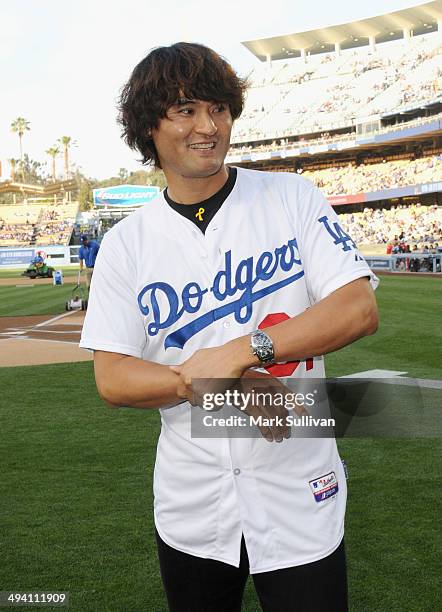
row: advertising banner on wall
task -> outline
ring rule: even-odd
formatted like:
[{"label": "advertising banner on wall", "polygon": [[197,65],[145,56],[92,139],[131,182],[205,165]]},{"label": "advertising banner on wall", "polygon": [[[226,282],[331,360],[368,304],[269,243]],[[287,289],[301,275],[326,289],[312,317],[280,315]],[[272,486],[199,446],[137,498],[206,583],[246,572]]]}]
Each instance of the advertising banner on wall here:
[{"label": "advertising banner on wall", "polygon": [[0,266],[10,266],[16,264],[28,264],[34,256],[34,249],[17,248],[17,249],[9,248],[11,249],[0,249]]},{"label": "advertising banner on wall", "polygon": [[106,187],[93,190],[93,196],[94,206],[109,206],[128,207],[139,206],[149,202],[157,196],[161,189],[156,186],[130,185],[120,185],[118,186]]}]

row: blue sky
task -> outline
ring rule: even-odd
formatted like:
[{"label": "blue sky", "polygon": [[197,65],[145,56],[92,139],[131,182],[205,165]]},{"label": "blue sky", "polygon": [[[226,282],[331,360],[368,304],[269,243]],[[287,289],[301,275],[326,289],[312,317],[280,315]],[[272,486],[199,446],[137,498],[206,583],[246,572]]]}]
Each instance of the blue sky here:
[{"label": "blue sky", "polygon": [[[250,52],[241,45],[241,41],[305,30],[368,17],[420,4],[416,1],[394,0],[373,0],[365,4],[347,0],[267,0],[170,0],[158,1],[114,0],[38,1],[16,0],[2,3],[0,14],[2,33],[0,40],[0,63],[2,74],[0,137],[0,160],[5,168],[7,159],[19,156],[18,137],[10,132],[10,123],[20,115],[30,121],[31,129],[24,137],[24,149],[32,158],[48,163],[46,152],[61,135],[70,135],[78,144],[72,151],[72,159],[88,177],[104,178],[116,174],[121,166],[131,170],[142,168],[135,153],[130,151],[120,139],[115,106],[119,90],[136,64],[146,55],[150,48],[185,40],[206,44],[222,54],[242,74],[249,72],[257,62]],[[62,170],[61,158],[57,169]]]}]

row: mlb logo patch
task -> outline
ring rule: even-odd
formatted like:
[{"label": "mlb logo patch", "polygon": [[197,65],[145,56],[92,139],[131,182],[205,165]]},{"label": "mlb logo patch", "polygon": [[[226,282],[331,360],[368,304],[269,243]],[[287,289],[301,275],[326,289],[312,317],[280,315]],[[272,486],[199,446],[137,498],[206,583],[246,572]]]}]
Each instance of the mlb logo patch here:
[{"label": "mlb logo patch", "polygon": [[314,480],[309,481],[310,488],[315,498],[316,502],[320,502],[325,500],[335,495],[338,491],[338,482],[334,471],[331,472]]}]

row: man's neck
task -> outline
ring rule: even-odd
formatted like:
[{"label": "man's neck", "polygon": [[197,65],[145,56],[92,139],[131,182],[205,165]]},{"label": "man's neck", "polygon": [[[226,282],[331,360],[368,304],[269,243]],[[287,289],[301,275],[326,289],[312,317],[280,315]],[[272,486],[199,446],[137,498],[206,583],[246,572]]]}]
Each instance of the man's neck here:
[{"label": "man's neck", "polygon": [[198,178],[178,177],[175,175],[172,177],[168,177],[165,171],[166,179],[168,180],[167,193],[172,201],[186,205],[198,203],[203,201],[209,198],[219,191],[227,181],[229,175],[227,167],[224,164],[217,173],[211,176]]}]

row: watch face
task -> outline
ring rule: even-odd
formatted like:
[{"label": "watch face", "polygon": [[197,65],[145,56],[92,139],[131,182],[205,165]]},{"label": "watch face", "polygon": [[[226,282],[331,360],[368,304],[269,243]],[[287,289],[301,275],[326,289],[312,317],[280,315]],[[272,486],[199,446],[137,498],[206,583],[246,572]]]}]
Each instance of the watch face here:
[{"label": "watch face", "polygon": [[272,362],[274,358],[274,353],[273,344],[271,340],[268,335],[260,330],[258,330],[252,334],[251,339],[251,345],[253,354],[261,361],[261,363],[267,364]]}]

